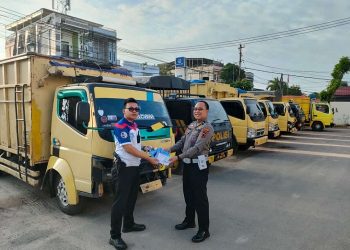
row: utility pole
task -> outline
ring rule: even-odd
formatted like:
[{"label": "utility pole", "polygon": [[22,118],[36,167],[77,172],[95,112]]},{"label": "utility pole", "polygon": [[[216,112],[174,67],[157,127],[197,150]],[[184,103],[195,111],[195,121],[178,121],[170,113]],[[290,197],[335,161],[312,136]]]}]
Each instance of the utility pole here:
[{"label": "utility pole", "polygon": [[279,101],[282,100],[283,92],[283,73],[281,73],[281,76],[279,82],[279,93],[280,91],[279,96]]},{"label": "utility pole", "polygon": [[235,65],[233,62],[232,66],[232,70],[233,70],[232,74],[233,78],[232,83],[234,83],[235,79],[234,81],[235,77]]},{"label": "utility pole", "polygon": [[242,56],[242,49],[245,47],[241,45],[243,44],[240,44],[239,47],[239,68],[238,77],[238,81],[242,80],[241,79],[241,70]]}]

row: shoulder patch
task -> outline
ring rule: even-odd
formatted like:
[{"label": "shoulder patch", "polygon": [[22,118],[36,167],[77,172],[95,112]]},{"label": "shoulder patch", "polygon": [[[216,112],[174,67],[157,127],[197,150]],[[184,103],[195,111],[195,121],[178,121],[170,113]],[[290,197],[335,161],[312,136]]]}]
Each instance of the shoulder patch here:
[{"label": "shoulder patch", "polygon": [[123,131],[123,133],[122,131],[120,136],[124,139],[125,139],[129,136],[128,135],[127,133]]},{"label": "shoulder patch", "polygon": [[200,137],[205,138],[206,137],[210,130],[208,127],[206,127],[202,129],[202,136]]}]

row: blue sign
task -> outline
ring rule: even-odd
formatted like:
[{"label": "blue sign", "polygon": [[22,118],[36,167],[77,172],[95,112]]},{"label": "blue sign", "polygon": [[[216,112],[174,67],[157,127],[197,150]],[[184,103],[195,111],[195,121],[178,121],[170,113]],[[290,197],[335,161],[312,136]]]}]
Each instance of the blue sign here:
[{"label": "blue sign", "polygon": [[186,58],[184,57],[177,57],[175,63],[176,67],[186,67]]}]

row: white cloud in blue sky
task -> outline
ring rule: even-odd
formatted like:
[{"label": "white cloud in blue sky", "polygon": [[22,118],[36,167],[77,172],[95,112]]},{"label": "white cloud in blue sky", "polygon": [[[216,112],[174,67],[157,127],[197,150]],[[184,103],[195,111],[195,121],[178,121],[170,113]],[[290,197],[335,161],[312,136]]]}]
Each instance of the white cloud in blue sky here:
[{"label": "white cloud in blue sky", "polygon": [[[149,0],[145,1],[137,0],[120,1],[112,0],[99,1],[95,0],[71,0],[72,9],[68,14],[96,22],[117,30],[118,36],[122,40],[119,46],[131,49],[146,49],[185,46],[217,42],[231,40],[287,30],[320,23],[350,16],[350,1],[346,0],[331,1],[323,0],[312,0],[308,1],[300,0],[291,1],[285,0],[264,0],[214,1],[204,0],[200,1],[190,0],[185,1],[171,0]],[[243,66],[281,72],[281,70],[265,68],[248,63],[249,61],[288,69],[326,71],[330,73],[340,57],[350,55],[350,25],[327,30],[256,44],[247,44],[242,56],[246,61]],[[223,61],[225,63],[238,61],[238,47],[173,54],[152,55],[153,57],[168,61],[173,60],[176,56],[197,57],[204,57]],[[0,5],[25,14],[31,13],[41,8],[51,8],[51,1],[37,0],[29,1],[15,1]],[[290,77],[290,82],[300,85],[304,91],[321,90],[326,86],[327,81],[311,80]],[[258,72],[253,70],[259,83],[266,83],[266,79],[272,79],[276,74]],[[158,62],[121,53],[118,58],[142,62],[156,63]],[[3,56],[4,40],[0,38],[0,57]],[[0,17],[0,23],[8,23],[9,19],[4,19]],[[329,74],[324,74],[320,77],[330,78]]]}]

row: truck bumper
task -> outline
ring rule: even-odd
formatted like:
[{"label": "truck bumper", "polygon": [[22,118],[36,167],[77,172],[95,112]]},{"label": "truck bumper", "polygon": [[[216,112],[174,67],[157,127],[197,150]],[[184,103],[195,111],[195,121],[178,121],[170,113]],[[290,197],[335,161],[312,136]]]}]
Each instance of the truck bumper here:
[{"label": "truck bumper", "polygon": [[258,146],[266,143],[268,139],[268,136],[264,136],[257,138],[253,138],[247,139],[247,144],[256,147],[254,146]]},{"label": "truck bumper", "polygon": [[271,138],[275,138],[279,137],[281,132],[279,131],[281,130],[277,130],[275,131],[269,131],[268,137]]}]

